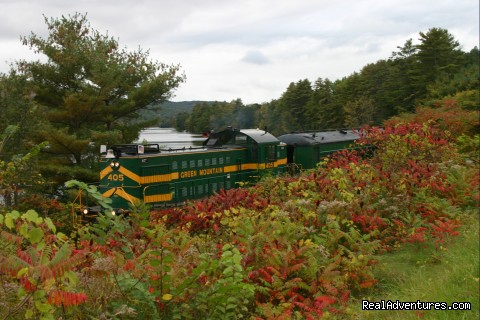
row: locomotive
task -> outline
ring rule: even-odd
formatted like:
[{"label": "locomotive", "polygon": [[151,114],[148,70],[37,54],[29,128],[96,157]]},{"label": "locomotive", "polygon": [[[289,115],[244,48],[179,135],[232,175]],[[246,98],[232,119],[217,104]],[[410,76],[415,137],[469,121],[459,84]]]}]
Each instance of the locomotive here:
[{"label": "locomotive", "polygon": [[[358,136],[355,132],[348,130],[335,130],[320,132],[295,132],[276,137],[265,130],[255,129],[234,129],[229,127],[218,132],[211,132],[201,147],[196,147],[173,149],[162,149],[159,144],[125,144],[101,147],[100,166],[100,182],[98,189],[104,196],[112,199],[112,206],[116,213],[128,210],[129,206],[144,203],[154,206],[165,206],[182,204],[191,199],[202,198],[223,189],[231,189],[249,182],[257,182],[261,176],[285,174],[294,170],[312,169],[324,157],[336,151],[347,148]],[[94,210],[87,208],[83,212],[87,214]]]}]

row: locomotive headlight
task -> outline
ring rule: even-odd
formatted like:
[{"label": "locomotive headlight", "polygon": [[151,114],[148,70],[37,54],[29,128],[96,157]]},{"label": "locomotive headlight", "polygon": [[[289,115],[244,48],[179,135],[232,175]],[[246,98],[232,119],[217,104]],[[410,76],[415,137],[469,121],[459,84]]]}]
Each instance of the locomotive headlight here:
[{"label": "locomotive headlight", "polygon": [[83,211],[83,214],[86,214],[84,215],[88,214],[88,210],[86,207]]},{"label": "locomotive headlight", "polygon": [[119,168],[120,167],[120,163],[119,162],[115,162],[115,165],[114,163],[115,168]]},{"label": "locomotive headlight", "polygon": [[113,163],[112,161],[110,164],[110,168],[111,166],[113,168],[115,165],[114,161]]},{"label": "locomotive headlight", "polygon": [[114,217],[116,215],[116,211],[114,210],[113,209],[111,213]]}]

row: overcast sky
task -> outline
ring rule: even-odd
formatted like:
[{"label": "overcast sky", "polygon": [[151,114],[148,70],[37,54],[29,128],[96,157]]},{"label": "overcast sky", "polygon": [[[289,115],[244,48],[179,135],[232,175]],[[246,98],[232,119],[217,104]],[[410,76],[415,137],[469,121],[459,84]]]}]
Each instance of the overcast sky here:
[{"label": "overcast sky", "polygon": [[86,13],[92,28],[118,39],[120,46],[133,51],[139,47],[150,50],[151,59],[170,64],[180,64],[188,79],[175,93],[174,101],[195,100],[212,100],[229,101],[239,98],[246,104],[266,102],[280,97],[290,83],[307,78],[313,82],[320,77],[336,80],[360,70],[366,64],[387,58],[411,37],[418,44],[418,34],[434,27],[447,29],[460,43],[464,51],[470,51],[479,42],[479,0],[224,0],[29,0],[0,0],[0,72],[8,72],[10,63],[19,59],[37,59],[33,52],[20,42],[20,37],[33,33],[47,37],[47,32],[43,17],[57,17],[76,13]]}]

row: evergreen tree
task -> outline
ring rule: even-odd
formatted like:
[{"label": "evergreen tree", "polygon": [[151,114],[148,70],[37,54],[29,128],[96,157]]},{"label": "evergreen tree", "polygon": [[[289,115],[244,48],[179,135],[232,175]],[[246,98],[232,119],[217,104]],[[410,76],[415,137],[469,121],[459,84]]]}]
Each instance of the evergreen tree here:
[{"label": "evergreen tree", "polygon": [[392,61],[392,81],[394,85],[392,88],[392,94],[397,97],[395,105],[392,105],[396,113],[408,111],[413,111],[415,107],[415,99],[419,98],[419,93],[415,84],[418,77],[419,63],[416,55],[418,48],[413,44],[413,40],[410,38],[405,43],[403,47],[398,46],[399,52],[393,52],[390,61]]},{"label": "evergreen tree", "polygon": [[49,31],[49,37],[45,39],[33,33],[27,37],[23,37],[23,43],[36,51],[46,56],[48,62],[36,61],[32,62],[22,61],[18,63],[19,70],[30,78],[38,109],[44,120],[38,131],[37,136],[40,140],[49,140],[49,145],[44,154],[45,165],[44,170],[60,182],[68,179],[75,178],[87,181],[97,180],[96,163],[97,148],[92,149],[92,145],[130,142],[136,138],[140,130],[156,121],[139,121],[139,112],[150,104],[164,101],[172,95],[172,91],[185,80],[183,75],[178,75],[179,67],[150,61],[148,52],[140,50],[130,52],[120,48],[116,40],[91,28],[85,16],[78,14],[57,19],[44,19]]},{"label": "evergreen tree", "polygon": [[343,113],[342,106],[338,104],[335,98],[335,85],[328,78],[324,80],[320,77],[314,84],[311,98],[306,107],[307,122],[308,128],[314,130],[340,128],[343,124]]},{"label": "evergreen tree", "polygon": [[27,77],[20,76],[13,69],[10,74],[0,74],[0,131],[3,135],[0,141],[0,160],[9,161],[15,156],[24,155],[29,152],[34,145],[30,139],[33,133],[38,126],[40,118],[36,116],[36,107],[33,100],[33,95],[31,90],[27,85],[28,81]]},{"label": "evergreen tree", "polygon": [[348,103],[344,106],[345,118],[345,126],[349,128],[358,128],[364,125],[372,125],[374,120],[373,114],[376,107],[373,99],[366,96],[362,96],[355,100]]},{"label": "evergreen tree", "polygon": [[301,130],[306,129],[307,117],[306,118],[307,105],[311,98],[313,92],[310,81],[307,78],[294,83],[292,82],[279,100],[281,108],[281,115],[282,119],[287,121],[289,124],[286,131]]},{"label": "evergreen tree", "polygon": [[459,43],[455,39],[446,29],[436,28],[432,28],[426,33],[420,32],[420,44],[416,45],[417,51],[415,55],[418,62],[416,66],[418,68],[415,81],[416,86],[416,90],[418,90],[420,99],[424,98],[427,90],[427,86],[437,80],[443,75],[447,75],[448,77],[452,77],[463,63],[462,58],[462,53],[459,49]]}]

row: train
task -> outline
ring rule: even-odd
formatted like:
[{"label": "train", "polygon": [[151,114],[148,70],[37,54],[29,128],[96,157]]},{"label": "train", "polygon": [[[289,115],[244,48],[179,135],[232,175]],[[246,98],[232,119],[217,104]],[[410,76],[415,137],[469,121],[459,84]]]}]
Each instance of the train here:
[{"label": "train", "polygon": [[[100,182],[97,188],[104,196],[111,199],[114,214],[126,212],[133,206],[143,203],[153,206],[172,206],[184,204],[188,200],[202,198],[224,189],[229,189],[256,182],[263,176],[284,174],[314,168],[323,157],[342,149],[351,148],[352,143],[360,136],[353,130],[332,130],[316,132],[293,132],[276,137],[265,130],[257,129],[237,129],[229,127],[217,132],[211,131],[199,147],[168,149],[163,148],[158,144],[124,144],[109,146],[101,145],[100,164]],[[86,207],[82,213],[88,214],[99,210]]]}]

